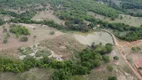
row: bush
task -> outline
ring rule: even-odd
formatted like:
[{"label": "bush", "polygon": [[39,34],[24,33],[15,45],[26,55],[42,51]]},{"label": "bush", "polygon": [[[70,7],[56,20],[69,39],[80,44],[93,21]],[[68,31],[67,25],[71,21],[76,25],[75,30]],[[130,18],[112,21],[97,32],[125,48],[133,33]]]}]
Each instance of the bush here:
[{"label": "bush", "polygon": [[8,41],[8,38],[5,37],[3,41],[4,44],[5,42],[5,45]]},{"label": "bush", "polygon": [[61,69],[59,70],[54,72],[53,76],[52,77],[53,80],[70,80],[71,74],[71,73],[63,69]]},{"label": "bush", "polygon": [[115,76],[110,76],[109,75],[108,80],[117,80],[117,77]]},{"label": "bush", "polygon": [[110,62],[110,60],[109,56],[104,55],[103,58],[104,62],[106,63]]},{"label": "bush", "polygon": [[137,52],[141,51],[141,48],[139,47],[132,47],[131,50],[135,52]]},{"label": "bush", "polygon": [[18,25],[11,25],[10,33],[11,31],[13,33],[17,36],[15,37],[19,37],[21,35],[29,35],[30,33],[28,29],[24,26]]},{"label": "bush", "polygon": [[55,33],[56,32],[52,31],[51,30],[50,35],[54,35]]},{"label": "bush", "polygon": [[114,56],[113,59],[115,60],[119,60],[119,57],[118,56]]},{"label": "bush", "polygon": [[111,72],[113,71],[113,67],[110,65],[107,66],[108,71],[112,71]]},{"label": "bush", "polygon": [[5,21],[4,22],[1,18],[0,21],[0,25],[2,25],[6,22]]},{"label": "bush", "polygon": [[20,40],[21,42],[25,42],[28,41],[28,37],[21,37]]}]

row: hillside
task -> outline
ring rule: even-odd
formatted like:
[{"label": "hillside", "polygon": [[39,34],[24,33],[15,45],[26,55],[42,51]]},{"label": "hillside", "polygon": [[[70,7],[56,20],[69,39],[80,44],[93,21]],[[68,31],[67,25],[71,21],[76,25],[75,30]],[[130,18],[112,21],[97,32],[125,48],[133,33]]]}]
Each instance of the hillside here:
[{"label": "hillside", "polygon": [[3,80],[141,80],[142,78],[141,60],[142,44],[142,29],[141,6],[142,0],[0,0],[0,79]]}]

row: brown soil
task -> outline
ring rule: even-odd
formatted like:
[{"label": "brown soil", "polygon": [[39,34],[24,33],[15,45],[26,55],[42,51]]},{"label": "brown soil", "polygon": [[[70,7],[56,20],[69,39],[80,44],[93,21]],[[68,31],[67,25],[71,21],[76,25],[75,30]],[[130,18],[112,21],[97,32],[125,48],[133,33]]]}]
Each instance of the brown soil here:
[{"label": "brown soil", "polygon": [[138,68],[142,67],[142,57],[138,57],[138,56],[133,59],[133,60],[135,64],[136,67]]}]

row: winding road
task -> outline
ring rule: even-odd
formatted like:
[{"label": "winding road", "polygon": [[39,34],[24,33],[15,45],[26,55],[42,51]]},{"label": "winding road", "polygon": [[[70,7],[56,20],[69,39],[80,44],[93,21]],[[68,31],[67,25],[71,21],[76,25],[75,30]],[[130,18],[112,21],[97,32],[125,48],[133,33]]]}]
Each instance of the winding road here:
[{"label": "winding road", "polygon": [[120,44],[118,42],[116,38],[112,33],[108,31],[103,29],[102,31],[109,33],[112,37],[113,38],[114,46],[119,49],[121,55],[127,64],[138,78],[140,80],[142,80],[142,77],[136,68],[132,66],[130,62],[127,60],[126,55],[122,54],[124,53],[122,49]]}]

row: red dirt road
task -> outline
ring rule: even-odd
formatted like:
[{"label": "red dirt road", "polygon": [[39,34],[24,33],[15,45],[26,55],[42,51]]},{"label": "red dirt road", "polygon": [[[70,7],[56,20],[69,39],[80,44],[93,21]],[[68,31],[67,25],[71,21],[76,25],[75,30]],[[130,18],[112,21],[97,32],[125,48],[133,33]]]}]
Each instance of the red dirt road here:
[{"label": "red dirt road", "polygon": [[123,53],[124,53],[121,47],[121,46],[117,41],[114,35],[112,34],[114,36],[112,36],[114,40],[115,44],[115,45],[119,50],[121,55],[127,64],[138,78],[140,80],[142,80],[142,77],[136,68],[132,66],[130,62],[128,61],[126,57]]},{"label": "red dirt road", "polygon": [[117,40],[114,35],[110,32],[106,30],[102,30],[108,33],[112,36],[114,43],[114,44],[119,50],[121,55],[127,64],[131,69],[137,77],[139,80],[142,80],[142,77],[136,68],[132,66],[130,62],[127,60],[126,55],[122,54],[124,53],[122,47],[121,49],[121,45],[117,42]]}]

